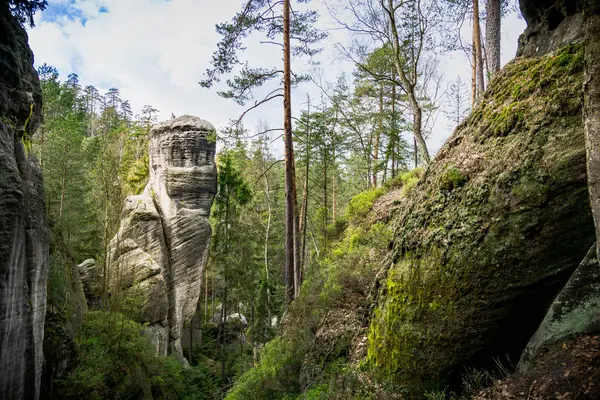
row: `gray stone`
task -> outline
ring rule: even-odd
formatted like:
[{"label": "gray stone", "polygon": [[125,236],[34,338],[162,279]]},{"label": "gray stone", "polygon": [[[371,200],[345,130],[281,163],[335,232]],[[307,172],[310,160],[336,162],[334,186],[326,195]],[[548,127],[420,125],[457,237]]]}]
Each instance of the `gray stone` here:
[{"label": "gray stone", "polygon": [[582,0],[559,0],[555,1],[539,0],[520,0],[522,13],[528,25],[525,31],[519,39],[518,56],[541,56],[575,41],[583,38],[584,30],[584,19],[581,12]]},{"label": "gray stone", "polygon": [[102,274],[102,270],[94,259],[87,259],[77,266],[87,303],[90,308],[96,308],[100,301],[103,277]]},{"label": "gray stone", "polygon": [[46,288],[49,254],[49,234],[45,212],[43,181],[40,167],[31,151],[30,141],[41,120],[41,92],[37,75],[33,67],[33,55],[28,45],[26,32],[10,14],[7,2],[0,2],[0,9],[0,331],[0,399],[35,399],[39,398],[43,357],[42,347],[46,306]]},{"label": "gray stone", "polygon": [[[211,232],[208,217],[216,191],[215,130],[211,124],[198,118],[186,115],[154,126],[150,133],[149,155],[150,159],[150,178],[143,194],[126,198],[120,229],[109,245],[108,281],[111,292],[137,297],[142,302],[140,319],[154,326],[152,334],[156,341],[168,338],[166,343],[156,343],[157,351],[173,353],[183,359],[181,341],[184,325],[188,324],[194,314],[199,299],[202,274],[207,261]],[[156,334],[161,326],[169,335]]]},{"label": "gray stone", "polygon": [[551,345],[579,334],[592,334],[600,332],[600,266],[597,259],[595,246],[593,246],[552,304],[540,326],[529,342],[522,355],[518,366],[519,372],[525,372],[531,367],[532,363],[542,351]]}]

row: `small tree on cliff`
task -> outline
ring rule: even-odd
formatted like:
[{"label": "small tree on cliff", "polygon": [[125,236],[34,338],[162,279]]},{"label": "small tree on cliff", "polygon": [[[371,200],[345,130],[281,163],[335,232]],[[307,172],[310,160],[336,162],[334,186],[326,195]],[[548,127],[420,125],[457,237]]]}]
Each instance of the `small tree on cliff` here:
[{"label": "small tree on cliff", "polygon": [[28,22],[32,26],[34,26],[34,22],[33,17],[35,13],[39,10],[44,10],[47,5],[47,0],[9,0],[8,4],[10,12],[14,15],[21,24]]},{"label": "small tree on cliff", "polygon": [[[257,101],[239,118],[238,123],[247,112],[277,98],[283,98],[284,120],[286,213],[286,253],[285,274],[287,299],[288,303],[293,299],[299,285],[299,251],[297,207],[296,197],[294,157],[292,134],[291,97],[291,85],[307,80],[306,76],[291,74],[291,56],[314,55],[321,51],[313,46],[327,36],[313,27],[318,18],[318,12],[310,10],[303,12],[291,9],[291,0],[248,0],[242,10],[233,17],[232,21],[216,25],[216,30],[223,36],[213,55],[212,67],[206,71],[205,79],[199,83],[204,87],[210,88],[215,82],[219,82],[221,76],[230,74],[238,66],[242,64],[237,54],[245,49],[241,41],[256,32],[266,35],[266,40],[261,43],[283,47],[283,67],[255,68],[243,64],[236,77],[227,80],[228,90],[218,92],[223,97],[232,99],[241,106],[254,99],[252,90],[278,77],[282,78],[282,85],[269,93],[262,99]],[[298,0],[300,4],[308,0]],[[279,14],[278,7],[282,8]]]}]

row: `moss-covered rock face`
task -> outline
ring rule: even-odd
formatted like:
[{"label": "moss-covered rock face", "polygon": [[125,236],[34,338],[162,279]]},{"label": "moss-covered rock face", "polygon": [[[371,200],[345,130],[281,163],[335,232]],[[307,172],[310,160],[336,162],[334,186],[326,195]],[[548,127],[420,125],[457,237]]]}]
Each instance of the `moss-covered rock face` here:
[{"label": "moss-covered rock face", "polygon": [[465,366],[485,367],[507,352],[514,362],[541,321],[547,308],[594,241],[593,223],[588,201],[584,136],[582,124],[582,46],[574,44],[541,58],[515,60],[496,75],[480,104],[443,147],[425,175],[392,218],[395,233],[393,262],[371,322],[368,350],[368,364],[414,393],[455,383]]}]

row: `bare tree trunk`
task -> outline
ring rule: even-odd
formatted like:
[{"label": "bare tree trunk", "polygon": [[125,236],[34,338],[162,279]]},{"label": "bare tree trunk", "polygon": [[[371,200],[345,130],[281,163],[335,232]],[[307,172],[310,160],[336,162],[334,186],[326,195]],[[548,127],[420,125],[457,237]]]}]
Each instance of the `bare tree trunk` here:
[{"label": "bare tree trunk", "polygon": [[379,150],[381,135],[383,128],[383,83],[380,83],[379,104],[379,115],[378,128],[375,137],[374,147],[373,154],[373,166],[372,185],[373,189],[377,187],[377,181]]},{"label": "bare tree trunk", "polygon": [[[323,140],[323,153],[322,151],[323,158],[322,162],[323,162],[324,175],[323,182],[323,194],[324,208],[322,233],[323,235],[323,251],[326,256],[327,253],[327,235],[328,213],[329,210],[328,205],[328,188],[327,181],[328,183],[327,175],[328,171],[327,156],[327,147]],[[372,173],[375,174],[375,172]]]},{"label": "bare tree trunk", "polygon": [[[392,135],[390,135],[391,145],[391,157],[392,161],[391,170],[391,179],[395,178],[396,172],[395,168],[396,156],[396,147],[395,149],[397,135],[398,135],[397,129],[396,110],[396,86],[394,83],[392,86],[391,113],[392,111]],[[386,166],[387,168],[387,161]]]},{"label": "bare tree trunk", "polygon": [[486,5],[486,53],[488,70],[490,77],[500,70],[501,60],[501,0],[487,0]]},{"label": "bare tree trunk", "polygon": [[207,323],[208,309],[208,264],[207,264],[204,270],[205,278],[205,284],[204,313],[204,323]]},{"label": "bare tree trunk", "polygon": [[295,291],[295,272],[296,268],[295,259],[295,197],[294,160],[292,130],[291,113],[291,95],[290,36],[290,0],[283,0],[283,18],[284,88],[284,111],[285,177],[286,213],[285,230],[286,239],[285,244],[285,280],[286,304],[289,304],[293,300]]},{"label": "bare tree trunk", "polygon": [[268,179],[265,174],[265,190],[267,203],[268,213],[267,225],[265,235],[264,256],[265,270],[265,274],[267,286],[267,313],[269,322],[269,327],[271,327],[271,310],[270,306],[271,304],[270,279],[270,275],[268,263],[268,245],[270,233],[271,220],[271,216],[270,191]]},{"label": "bare tree trunk", "polygon": [[417,168],[418,166],[418,153],[416,137],[413,138],[414,144],[414,168]]},{"label": "bare tree trunk", "polygon": [[[586,17],[584,46],[585,50],[584,91],[584,122],[586,137],[587,157],[588,163],[587,167],[591,207],[593,212],[596,230],[596,234],[600,239],[600,1],[589,0],[585,11]],[[597,251],[600,255],[600,241],[597,241]]]},{"label": "bare tree trunk", "polygon": [[384,8],[389,18],[391,32],[393,41],[392,45],[394,52],[394,63],[399,77],[404,86],[409,99],[409,103],[413,114],[413,134],[422,158],[423,163],[427,166],[430,164],[430,157],[422,130],[422,109],[417,98],[416,88],[417,84],[416,80],[418,75],[418,71],[413,72],[415,78],[411,82],[408,77],[403,68],[403,62],[400,53],[401,50],[399,34],[397,29],[395,12],[396,8],[394,4],[394,0],[388,0],[388,9]]},{"label": "bare tree trunk", "polygon": [[63,170],[63,173],[61,183],[61,191],[59,209],[58,223],[60,223],[62,219],[63,214],[65,195],[66,185],[67,167],[65,163]]},{"label": "bare tree trunk", "polygon": [[[476,105],[477,99],[477,53],[476,48],[475,33],[473,33],[472,50],[472,59],[471,94],[471,109],[474,110]],[[473,27],[473,31],[475,32],[475,27]]]},{"label": "bare tree trunk", "polygon": [[335,224],[336,218],[337,209],[336,190],[336,178],[335,168],[333,173],[332,180],[332,220]]},{"label": "bare tree trunk", "polygon": [[476,65],[477,67],[477,99],[480,99],[483,94],[485,90],[485,85],[483,69],[483,61],[481,37],[480,20],[479,4],[479,0],[473,0],[473,35],[475,48],[475,52],[477,59]]}]

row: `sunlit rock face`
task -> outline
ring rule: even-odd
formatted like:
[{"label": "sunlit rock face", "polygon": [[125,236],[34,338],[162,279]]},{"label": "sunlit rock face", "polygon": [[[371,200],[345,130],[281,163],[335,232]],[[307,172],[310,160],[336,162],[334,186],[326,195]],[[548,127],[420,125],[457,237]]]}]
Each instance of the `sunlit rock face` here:
[{"label": "sunlit rock face", "polygon": [[45,211],[43,183],[40,167],[31,150],[31,138],[41,120],[42,101],[39,81],[33,66],[33,55],[29,47],[26,32],[10,14],[6,2],[0,2],[0,399],[35,399],[39,397],[43,359],[42,348],[46,302],[46,285],[49,255],[49,235]]},{"label": "sunlit rock face", "polygon": [[199,298],[202,273],[207,261],[211,232],[208,216],[216,192],[215,129],[209,122],[191,116],[183,116],[154,126],[150,133],[150,178],[143,194],[126,198],[120,230],[111,242],[109,254],[109,286],[115,295],[140,299],[139,320],[150,323],[149,335],[159,353],[174,353],[182,356],[181,341],[183,326],[192,318]]}]

